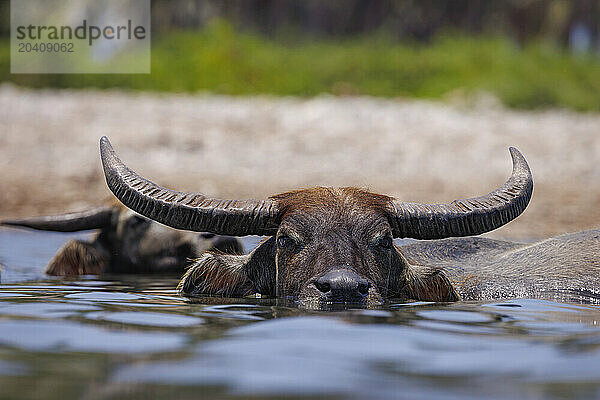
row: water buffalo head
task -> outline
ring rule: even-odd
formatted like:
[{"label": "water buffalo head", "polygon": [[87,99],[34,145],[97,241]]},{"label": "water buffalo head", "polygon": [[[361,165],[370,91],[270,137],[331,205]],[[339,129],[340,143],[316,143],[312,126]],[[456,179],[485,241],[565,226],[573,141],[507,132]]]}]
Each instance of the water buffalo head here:
[{"label": "water buffalo head", "polygon": [[47,266],[46,273],[53,275],[67,275],[96,274],[104,272],[131,273],[182,272],[190,260],[197,257],[206,250],[216,250],[233,253],[242,253],[241,243],[235,238],[215,235],[211,233],[198,233],[173,229],[154,222],[120,205],[114,205],[94,208],[86,211],[58,215],[27,218],[2,221],[2,225],[22,227],[46,231],[73,232],[89,230],[99,230],[91,241],[71,240],[60,249]]},{"label": "water buffalo head", "polygon": [[423,300],[454,301],[460,298],[442,270],[433,267],[412,265],[393,242],[393,238],[434,239],[481,234],[502,226],[518,216],[526,207],[532,195],[533,180],[525,159],[516,148],[510,149],[513,161],[513,174],[502,187],[482,197],[454,201],[447,204],[425,204],[401,202],[390,197],[355,188],[318,188],[299,190],[272,196],[265,200],[226,200],[210,198],[200,193],[178,192],[163,188],[139,176],[120,161],[106,138],[101,138],[101,154],[108,186],[124,204],[139,213],[167,225],[180,229],[239,236],[250,235],[269,236],[251,254],[234,256],[207,252],[192,264],[179,285],[180,291],[184,295],[213,294],[236,296],[254,293],[296,298],[304,303],[341,302],[376,303],[391,296]]}]

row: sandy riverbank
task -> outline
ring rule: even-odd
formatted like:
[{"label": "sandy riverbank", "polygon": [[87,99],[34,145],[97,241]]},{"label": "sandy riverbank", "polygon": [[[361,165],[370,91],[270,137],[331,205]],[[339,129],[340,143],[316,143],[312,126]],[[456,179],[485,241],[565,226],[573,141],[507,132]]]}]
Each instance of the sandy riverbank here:
[{"label": "sandy riverbank", "polygon": [[0,87],[0,218],[75,210],[98,204],[110,196],[99,167],[98,140],[103,135],[107,135],[124,161],[132,168],[150,179],[169,187],[185,190],[196,190],[220,197],[260,197],[294,188],[321,185],[365,187],[409,201],[440,202],[483,194],[502,184],[510,174],[511,164],[507,146],[514,145],[524,153],[534,173],[535,191],[531,205],[519,219],[492,234],[496,237],[544,237],[564,232],[600,226],[600,115],[574,113],[561,110],[526,112],[506,110],[492,102],[469,107],[432,102],[384,99],[319,97],[310,99],[254,97],[236,98],[208,95],[185,95],[87,91],[30,90],[5,85]]}]

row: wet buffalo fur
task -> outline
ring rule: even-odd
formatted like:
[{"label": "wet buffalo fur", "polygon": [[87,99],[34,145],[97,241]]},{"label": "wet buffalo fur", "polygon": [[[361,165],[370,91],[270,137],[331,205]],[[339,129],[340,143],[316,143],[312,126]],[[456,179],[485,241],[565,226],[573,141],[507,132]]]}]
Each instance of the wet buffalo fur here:
[{"label": "wet buffalo fur", "polygon": [[305,303],[322,300],[315,284],[316,279],[332,270],[343,269],[350,270],[368,281],[370,286],[365,302],[376,304],[389,297],[419,300],[440,301],[456,301],[460,298],[442,269],[410,264],[393,243],[390,224],[388,220],[390,199],[389,197],[354,188],[315,188],[285,193],[273,196],[282,215],[277,234],[266,239],[248,255],[229,255],[216,252],[207,252],[194,262],[185,274],[178,287],[181,294],[190,296],[206,294],[228,296],[243,296],[256,293],[271,296],[296,298]]}]

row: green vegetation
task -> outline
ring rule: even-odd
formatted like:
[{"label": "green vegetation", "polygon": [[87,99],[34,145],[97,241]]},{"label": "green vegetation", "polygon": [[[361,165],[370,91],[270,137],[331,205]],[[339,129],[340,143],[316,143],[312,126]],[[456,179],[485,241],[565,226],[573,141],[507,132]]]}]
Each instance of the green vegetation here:
[{"label": "green vegetation", "polygon": [[440,98],[456,90],[467,93],[483,90],[493,93],[508,106],[518,108],[565,107],[580,110],[600,110],[600,57],[591,55],[574,55],[555,47],[538,43],[519,48],[507,39],[496,37],[467,37],[457,34],[440,36],[430,44],[400,43],[384,35],[374,35],[338,40],[271,40],[258,35],[235,32],[227,23],[217,23],[201,31],[170,32],[153,37],[152,75],[10,75],[8,40],[0,42],[0,80],[35,87],[81,88],[85,87],[114,88],[183,92],[209,91],[226,94],[266,94],[312,96],[320,93],[357,94],[390,97]]}]

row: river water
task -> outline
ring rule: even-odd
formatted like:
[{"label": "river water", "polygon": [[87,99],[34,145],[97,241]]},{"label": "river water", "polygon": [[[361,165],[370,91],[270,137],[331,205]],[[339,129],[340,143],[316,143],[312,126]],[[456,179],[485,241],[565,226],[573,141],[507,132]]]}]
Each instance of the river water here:
[{"label": "river water", "polygon": [[175,294],[176,277],[136,276],[100,276],[65,280],[46,277],[42,269],[58,247],[73,235],[0,229],[0,261],[3,265],[0,288],[0,398],[14,399],[219,398],[306,398],[507,399],[600,399],[600,305],[570,304],[530,299],[519,299],[480,303],[393,303],[370,310],[305,311],[270,299],[231,299],[203,298],[193,303]]}]

